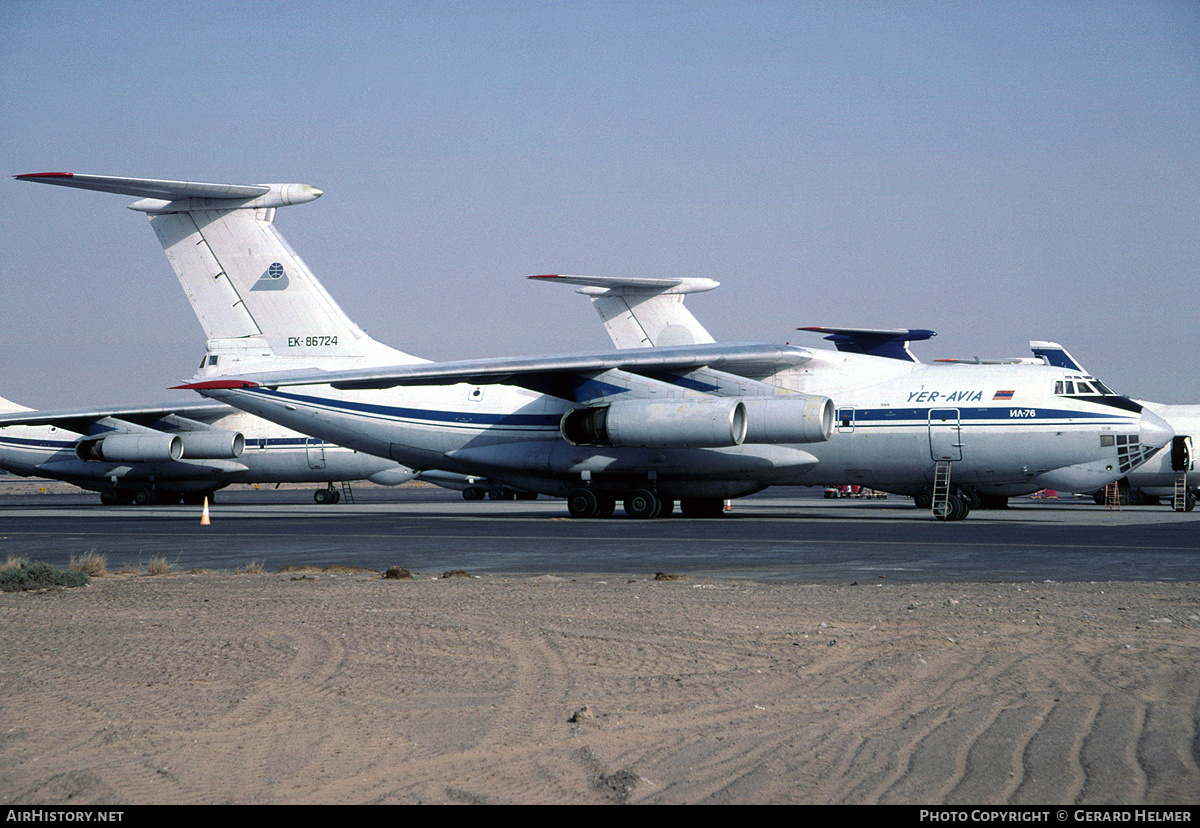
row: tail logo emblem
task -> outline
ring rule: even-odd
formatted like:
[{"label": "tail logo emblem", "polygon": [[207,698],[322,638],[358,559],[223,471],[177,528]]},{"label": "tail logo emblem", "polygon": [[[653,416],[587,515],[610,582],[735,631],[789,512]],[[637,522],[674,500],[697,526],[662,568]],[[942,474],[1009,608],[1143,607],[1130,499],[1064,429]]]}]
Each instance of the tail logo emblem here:
[{"label": "tail logo emblem", "polygon": [[254,285],[250,291],[281,291],[287,289],[289,282],[287,275],[282,264],[278,262],[274,262],[269,266],[267,270]]}]

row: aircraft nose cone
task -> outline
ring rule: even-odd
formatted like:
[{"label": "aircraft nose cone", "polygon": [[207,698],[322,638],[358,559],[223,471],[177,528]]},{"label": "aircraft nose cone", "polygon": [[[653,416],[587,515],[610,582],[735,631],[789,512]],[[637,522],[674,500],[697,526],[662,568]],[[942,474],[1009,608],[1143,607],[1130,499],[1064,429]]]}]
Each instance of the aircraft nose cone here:
[{"label": "aircraft nose cone", "polygon": [[1148,409],[1144,408],[1141,413],[1139,440],[1142,446],[1150,446],[1156,448],[1166,445],[1174,436],[1174,430],[1166,421]]}]

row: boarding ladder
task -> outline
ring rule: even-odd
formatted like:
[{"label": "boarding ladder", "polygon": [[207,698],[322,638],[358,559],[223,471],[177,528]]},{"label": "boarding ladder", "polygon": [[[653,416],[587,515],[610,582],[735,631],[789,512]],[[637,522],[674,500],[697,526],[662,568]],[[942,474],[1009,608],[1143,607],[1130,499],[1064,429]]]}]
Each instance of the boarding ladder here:
[{"label": "boarding ladder", "polygon": [[1176,474],[1172,504],[1174,511],[1186,511],[1187,494],[1186,471],[1181,471]]},{"label": "boarding ladder", "polygon": [[1107,485],[1105,489],[1105,508],[1111,510],[1121,510],[1121,502],[1119,482],[1115,481]]},{"label": "boarding ladder", "polygon": [[348,503],[354,503],[354,497],[350,481],[345,480],[341,482],[342,497],[344,501]]},{"label": "boarding ladder", "polygon": [[931,505],[931,515],[935,517],[948,515],[950,508],[949,500],[951,491],[950,486],[950,476],[951,462],[947,460],[937,460],[935,468]]}]

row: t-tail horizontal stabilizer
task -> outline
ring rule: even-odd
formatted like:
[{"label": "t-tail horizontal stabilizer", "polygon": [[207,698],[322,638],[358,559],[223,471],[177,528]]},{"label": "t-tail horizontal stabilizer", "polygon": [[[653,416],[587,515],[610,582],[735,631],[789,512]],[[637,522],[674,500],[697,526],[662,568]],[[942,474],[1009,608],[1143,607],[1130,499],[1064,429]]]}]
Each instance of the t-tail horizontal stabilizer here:
[{"label": "t-tail horizontal stabilizer", "polygon": [[561,275],[538,275],[529,279],[581,286],[577,292],[590,297],[614,344],[618,349],[705,344],[713,343],[714,339],[683,304],[685,294],[709,291],[719,286],[719,282],[707,278],[691,277],[662,278]]},{"label": "t-tail horizontal stabilizer", "polygon": [[64,172],[46,172],[16,175],[17,180],[133,196],[148,200],[131,205],[132,209],[150,213],[187,211],[197,209],[264,208],[286,206],[310,202],[323,195],[321,190],[306,184],[268,184],[240,185],[76,174]]},{"label": "t-tail horizontal stabilizer", "polygon": [[798,328],[802,330],[828,334],[825,339],[833,342],[839,351],[875,356],[913,362],[919,362],[908,348],[907,342],[927,340],[937,335],[935,331],[924,329],[884,329],[840,328],[815,326]]}]

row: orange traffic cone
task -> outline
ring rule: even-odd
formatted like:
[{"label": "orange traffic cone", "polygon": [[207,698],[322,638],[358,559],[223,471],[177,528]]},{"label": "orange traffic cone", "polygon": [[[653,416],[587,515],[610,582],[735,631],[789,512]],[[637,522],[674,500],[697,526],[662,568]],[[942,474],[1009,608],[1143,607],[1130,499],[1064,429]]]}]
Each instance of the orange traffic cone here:
[{"label": "orange traffic cone", "polygon": [[210,525],[209,506],[207,497],[205,497],[203,503],[203,508],[201,522],[200,522],[202,526]]}]

